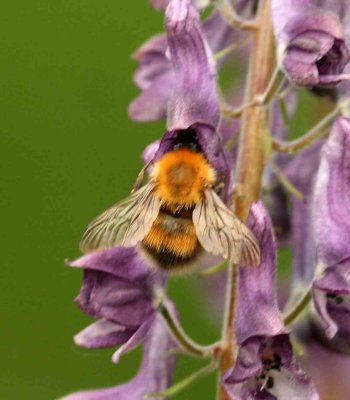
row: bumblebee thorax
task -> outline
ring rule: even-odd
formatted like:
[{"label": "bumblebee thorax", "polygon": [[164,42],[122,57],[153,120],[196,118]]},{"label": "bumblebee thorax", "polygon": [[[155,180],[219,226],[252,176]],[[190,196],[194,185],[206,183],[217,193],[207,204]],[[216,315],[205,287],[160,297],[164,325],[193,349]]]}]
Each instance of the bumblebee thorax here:
[{"label": "bumblebee thorax", "polygon": [[215,171],[207,161],[202,153],[193,151],[187,148],[180,149],[171,151],[165,154],[155,165],[151,177],[156,181],[156,193],[165,205],[175,208],[189,208],[200,201],[204,188],[208,186],[212,186],[215,182]]}]

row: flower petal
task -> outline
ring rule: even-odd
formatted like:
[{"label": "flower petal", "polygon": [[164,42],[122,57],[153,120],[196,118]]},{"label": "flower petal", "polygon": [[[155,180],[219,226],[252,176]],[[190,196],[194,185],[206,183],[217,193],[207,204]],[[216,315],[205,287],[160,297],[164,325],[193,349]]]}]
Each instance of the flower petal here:
[{"label": "flower petal", "polygon": [[169,100],[168,109],[168,130],[175,130],[186,129],[193,124],[198,122],[217,126],[220,114],[216,93],[215,62],[201,30],[199,12],[192,4],[192,0],[171,0],[166,11],[166,21],[167,33],[170,55],[176,78],[174,90]]},{"label": "flower petal", "polygon": [[[276,257],[276,244],[270,219],[262,203],[258,202],[252,206],[249,221],[249,227],[254,234],[260,246],[261,256],[261,264],[256,268],[240,268],[239,275],[239,293],[238,297],[236,329],[238,342],[242,343],[249,338],[253,336],[273,336],[286,332],[282,320],[278,307],[275,287]],[[257,303],[259,307],[257,310]]]},{"label": "flower petal", "polygon": [[350,209],[350,120],[341,116],[335,121],[329,138],[322,151],[322,157],[315,184],[313,203],[314,237],[316,249],[317,265],[317,276],[313,284],[313,290],[315,306],[325,324],[326,334],[329,339],[333,338],[339,329],[349,333],[350,304],[341,297],[350,294],[350,245],[348,240],[350,233],[350,222],[348,217]]},{"label": "flower petal", "polygon": [[311,0],[272,0],[272,15],[277,43],[279,62],[291,81],[296,84],[306,86],[328,85],[338,83],[341,79],[341,74],[350,58],[350,53],[344,42],[342,25],[337,15],[333,12],[312,5]]},{"label": "flower petal", "polygon": [[133,335],[134,331],[133,329],[127,329],[123,326],[116,324],[109,320],[103,318],[90,325],[74,336],[74,342],[78,345],[87,348],[98,348],[113,347],[126,342]]},{"label": "flower petal", "polygon": [[[147,41],[134,53],[133,57],[139,64],[134,76],[134,80],[136,84],[142,91],[140,95],[131,102],[128,109],[130,118],[136,121],[152,121],[164,118],[166,114],[168,101],[173,90],[177,79],[169,56],[167,36],[164,34],[153,37]],[[219,12],[213,12],[202,24],[203,33],[208,42],[209,46],[214,53],[227,46],[232,37],[232,29],[223,20]]]},{"label": "flower petal", "polygon": [[348,239],[350,232],[350,222],[349,217],[350,208],[350,120],[346,118],[338,118],[334,124],[329,138],[326,144],[323,148],[321,161],[316,181],[314,195],[314,232],[318,258],[325,264],[331,266],[350,256],[350,245]]},{"label": "flower petal", "polygon": [[150,287],[139,282],[132,282],[118,278],[110,274],[98,271],[90,270],[85,270],[83,284],[79,296],[75,299],[83,311],[92,316],[109,319],[116,323],[130,328],[139,326],[145,319],[154,312],[153,303],[153,295]]},{"label": "flower petal", "polygon": [[[146,336],[144,346],[143,359],[142,364],[138,373],[131,381],[117,386],[108,388],[77,392],[64,397],[60,400],[143,400],[147,394],[151,393],[164,391],[171,383],[176,360],[174,355],[170,356],[168,352],[176,347],[175,343],[167,330],[161,317],[157,316]],[[163,398],[158,398],[155,400],[163,400]]]},{"label": "flower petal", "polygon": [[150,328],[154,322],[154,316],[151,316],[151,317],[145,320],[145,321],[125,343],[113,354],[112,359],[112,360],[115,364],[119,362],[122,355],[130,351],[136,347],[141,343],[144,342],[145,338],[149,332]]},{"label": "flower petal", "polygon": [[81,257],[74,261],[66,263],[70,266],[105,272],[124,279],[142,281],[150,274],[150,269],[146,262],[139,254],[135,247],[127,247],[118,246],[113,248],[101,251],[90,253]]}]

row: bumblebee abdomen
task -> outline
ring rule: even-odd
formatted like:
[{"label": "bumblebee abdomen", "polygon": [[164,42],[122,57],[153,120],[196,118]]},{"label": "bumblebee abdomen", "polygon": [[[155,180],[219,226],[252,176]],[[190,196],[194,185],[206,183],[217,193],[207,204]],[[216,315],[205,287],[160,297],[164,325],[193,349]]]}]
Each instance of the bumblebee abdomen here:
[{"label": "bumblebee abdomen", "polygon": [[179,271],[184,270],[192,264],[198,257],[202,253],[202,249],[199,244],[192,253],[185,255],[180,255],[173,252],[165,248],[159,251],[157,251],[146,243],[142,241],[142,248],[147,254],[157,265],[159,267],[166,270]]},{"label": "bumblebee abdomen", "polygon": [[177,218],[160,212],[150,231],[142,241],[142,247],[151,258],[156,262],[158,266],[165,269],[180,268],[195,260],[201,251],[201,247],[196,235],[194,226],[191,218]]}]

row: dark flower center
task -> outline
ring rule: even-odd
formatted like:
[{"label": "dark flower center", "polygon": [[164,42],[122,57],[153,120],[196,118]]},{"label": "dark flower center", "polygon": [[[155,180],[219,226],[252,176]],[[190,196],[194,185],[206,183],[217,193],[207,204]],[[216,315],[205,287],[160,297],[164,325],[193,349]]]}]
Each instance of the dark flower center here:
[{"label": "dark flower center", "polygon": [[333,303],[339,304],[343,303],[344,299],[341,295],[333,293],[327,293],[326,295],[328,303]]},{"label": "dark flower center", "polygon": [[341,52],[338,44],[336,39],[335,42],[333,46],[316,64],[320,75],[337,74],[341,73],[343,68],[340,64],[341,56]]},{"label": "dark flower center", "polygon": [[274,385],[274,379],[269,372],[276,371],[280,372],[283,365],[281,357],[278,353],[274,352],[275,353],[268,352],[266,351],[263,355],[262,362],[263,366],[263,370],[260,375],[256,375],[255,380],[259,382],[261,386],[260,390],[268,389],[272,389]]}]

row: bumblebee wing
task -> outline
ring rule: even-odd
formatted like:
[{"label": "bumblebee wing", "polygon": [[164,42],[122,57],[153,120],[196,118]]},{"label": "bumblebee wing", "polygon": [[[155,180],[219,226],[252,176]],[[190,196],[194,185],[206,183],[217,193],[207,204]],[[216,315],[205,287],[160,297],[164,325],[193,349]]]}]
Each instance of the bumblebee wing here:
[{"label": "bumblebee wing", "polygon": [[199,242],[205,250],[216,255],[220,255],[227,259],[231,259],[236,264],[254,266],[260,265],[260,252],[258,244],[253,234],[234,214],[222,201],[218,195],[212,190],[206,189],[204,192],[204,199],[197,204],[193,212],[193,220]]},{"label": "bumblebee wing", "polygon": [[149,231],[159,212],[160,207],[160,203],[158,199],[154,194],[154,183],[150,182],[133,193],[127,198],[114,205],[91,222],[88,226],[81,240],[80,245],[81,250],[85,253],[115,246],[119,244],[129,247],[142,240]]}]

